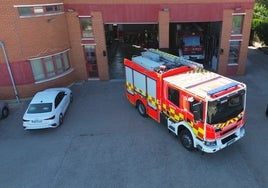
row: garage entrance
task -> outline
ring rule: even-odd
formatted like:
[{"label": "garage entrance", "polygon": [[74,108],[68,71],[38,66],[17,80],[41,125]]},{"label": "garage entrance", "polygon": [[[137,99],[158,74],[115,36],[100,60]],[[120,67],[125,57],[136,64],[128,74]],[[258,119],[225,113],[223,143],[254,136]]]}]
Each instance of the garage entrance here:
[{"label": "garage entrance", "polygon": [[[161,49],[178,56],[183,56],[186,58],[203,64],[206,69],[217,72],[217,66],[219,51],[220,38],[222,22],[203,22],[197,23],[191,22],[193,23],[170,23],[169,44],[169,49]],[[158,43],[158,24],[105,24],[106,41],[108,56],[110,79],[124,79],[124,73],[123,58],[125,57],[130,59],[133,55],[139,55],[143,48],[159,48]]]},{"label": "garage entrance", "polygon": [[203,64],[205,68],[217,72],[217,63],[219,48],[219,42],[221,30],[221,22],[202,22],[196,23],[192,22],[190,23],[171,23],[170,26],[170,52],[176,55],[183,56],[184,58],[192,60]]},{"label": "garage entrance", "polygon": [[158,24],[151,24],[145,23],[147,24],[105,24],[106,43],[107,47],[109,67],[110,79],[124,79],[124,74],[123,57],[130,58],[135,55],[140,55],[140,52],[143,51],[143,48],[158,48]]}]

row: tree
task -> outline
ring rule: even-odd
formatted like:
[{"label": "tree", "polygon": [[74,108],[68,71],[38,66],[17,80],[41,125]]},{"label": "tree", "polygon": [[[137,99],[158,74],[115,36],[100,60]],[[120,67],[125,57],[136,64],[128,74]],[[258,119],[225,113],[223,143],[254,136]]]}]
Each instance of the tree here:
[{"label": "tree", "polygon": [[258,4],[265,6],[267,9],[268,7],[268,1],[266,0],[255,0],[255,3]]},{"label": "tree", "polygon": [[268,26],[268,1],[266,0],[256,0],[256,3],[254,7],[254,13],[252,23],[252,32],[254,35],[254,39],[252,40],[256,40],[257,37],[258,39],[258,40],[266,45],[268,45],[268,32],[267,34]]}]

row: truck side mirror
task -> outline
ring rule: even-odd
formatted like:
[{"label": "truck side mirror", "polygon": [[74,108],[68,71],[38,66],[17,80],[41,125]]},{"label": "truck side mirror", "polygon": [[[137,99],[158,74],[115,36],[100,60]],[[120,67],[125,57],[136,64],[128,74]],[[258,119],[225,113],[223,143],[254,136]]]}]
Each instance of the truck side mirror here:
[{"label": "truck side mirror", "polygon": [[196,121],[198,121],[202,119],[202,103],[200,102],[196,103],[195,102],[192,106],[192,108],[195,122]]},{"label": "truck side mirror", "polygon": [[194,113],[194,120],[197,121],[201,119],[200,111],[194,111],[193,115]]}]

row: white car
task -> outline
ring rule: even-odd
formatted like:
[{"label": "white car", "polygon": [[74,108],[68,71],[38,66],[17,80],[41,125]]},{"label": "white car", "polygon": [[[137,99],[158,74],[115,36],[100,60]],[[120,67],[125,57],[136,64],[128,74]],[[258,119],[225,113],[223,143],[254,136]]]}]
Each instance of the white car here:
[{"label": "white car", "polygon": [[51,88],[43,91],[41,91],[35,94],[35,95],[32,99],[23,117],[23,126],[25,130],[32,129],[55,128],[62,124],[63,122],[63,118],[66,112],[69,105],[72,101],[73,100],[72,91],[68,88]]}]

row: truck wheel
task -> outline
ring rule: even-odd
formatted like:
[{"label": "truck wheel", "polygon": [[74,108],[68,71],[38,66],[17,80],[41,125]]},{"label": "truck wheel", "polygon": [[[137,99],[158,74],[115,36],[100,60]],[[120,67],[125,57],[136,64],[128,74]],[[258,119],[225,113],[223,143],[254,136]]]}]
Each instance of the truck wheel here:
[{"label": "truck wheel", "polygon": [[138,111],[141,116],[146,117],[147,115],[146,109],[144,105],[141,101],[138,101],[137,103],[137,107]]},{"label": "truck wheel", "polygon": [[186,129],[184,129],[180,134],[180,140],[182,144],[187,150],[192,151],[194,148],[193,143],[193,139],[191,133]]}]

